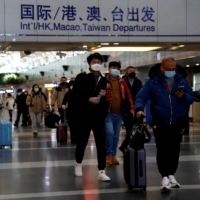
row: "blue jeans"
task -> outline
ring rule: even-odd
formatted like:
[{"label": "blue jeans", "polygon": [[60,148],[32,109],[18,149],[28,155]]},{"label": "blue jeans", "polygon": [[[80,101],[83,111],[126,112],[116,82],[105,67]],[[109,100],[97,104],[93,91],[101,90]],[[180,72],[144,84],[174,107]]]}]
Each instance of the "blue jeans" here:
[{"label": "blue jeans", "polygon": [[110,114],[106,117],[105,122],[106,140],[106,151],[107,155],[110,155],[115,156],[117,152],[118,142],[119,142],[119,138],[122,122],[122,115],[120,114]]}]

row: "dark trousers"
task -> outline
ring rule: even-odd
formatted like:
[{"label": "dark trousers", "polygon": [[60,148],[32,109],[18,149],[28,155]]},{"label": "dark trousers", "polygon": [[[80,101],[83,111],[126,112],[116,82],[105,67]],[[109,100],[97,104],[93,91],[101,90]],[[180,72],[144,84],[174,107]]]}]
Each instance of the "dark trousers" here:
[{"label": "dark trousers", "polygon": [[[78,141],[75,154],[77,163],[82,163],[82,162],[84,155],[85,149],[87,145],[91,130],[92,130],[94,135],[96,146],[97,151],[98,169],[100,170],[104,170],[106,165],[106,156],[105,139],[104,124],[101,124],[101,125],[94,122],[94,120],[87,119],[89,120],[83,124],[85,125],[82,125],[80,129],[81,129],[80,134],[79,141]],[[98,121],[97,119],[96,121]]]},{"label": "dark trousers", "polygon": [[74,120],[74,119],[69,117],[68,122],[68,123],[70,130],[70,138],[72,142],[77,142],[78,141],[79,133],[80,130],[77,125],[76,120]]},{"label": "dark trousers", "polygon": [[28,116],[27,117],[28,113],[26,109],[18,109],[17,112],[17,118],[15,122],[15,123],[17,126],[20,120],[21,114],[22,116],[22,123],[23,125],[27,125],[28,119],[27,120]]},{"label": "dark trousers", "polygon": [[160,125],[154,125],[153,128],[155,139],[157,151],[157,163],[158,169],[162,177],[172,175],[174,175],[178,167],[179,159],[180,148],[180,144],[182,139],[182,134],[180,134],[182,130],[181,126],[175,125],[168,125],[162,124]]},{"label": "dark trousers", "polygon": [[12,122],[12,110],[8,110],[10,119],[10,122]]},{"label": "dark trousers", "polygon": [[126,133],[125,138],[120,147],[120,149],[125,150],[129,144],[129,142],[130,134],[133,128],[133,126],[136,122],[137,121],[136,118],[124,118],[123,120],[126,131]]}]

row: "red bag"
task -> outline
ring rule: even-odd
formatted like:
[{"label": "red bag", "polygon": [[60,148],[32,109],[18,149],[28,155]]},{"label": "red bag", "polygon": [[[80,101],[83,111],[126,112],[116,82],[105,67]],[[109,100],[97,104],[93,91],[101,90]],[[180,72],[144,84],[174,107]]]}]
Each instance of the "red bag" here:
[{"label": "red bag", "polygon": [[60,124],[59,126],[58,124],[56,135],[57,139],[57,143],[60,144],[66,144],[67,142],[67,125],[65,124]]}]

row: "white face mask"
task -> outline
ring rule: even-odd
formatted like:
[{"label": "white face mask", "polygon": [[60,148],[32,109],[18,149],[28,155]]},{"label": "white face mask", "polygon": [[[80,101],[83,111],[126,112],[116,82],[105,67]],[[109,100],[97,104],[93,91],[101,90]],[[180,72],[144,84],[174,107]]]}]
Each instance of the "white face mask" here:
[{"label": "white face mask", "polygon": [[37,92],[39,91],[39,88],[35,88],[34,91]]},{"label": "white face mask", "polygon": [[102,65],[98,64],[93,64],[92,66],[91,64],[91,69],[94,71],[100,71],[102,67]]}]

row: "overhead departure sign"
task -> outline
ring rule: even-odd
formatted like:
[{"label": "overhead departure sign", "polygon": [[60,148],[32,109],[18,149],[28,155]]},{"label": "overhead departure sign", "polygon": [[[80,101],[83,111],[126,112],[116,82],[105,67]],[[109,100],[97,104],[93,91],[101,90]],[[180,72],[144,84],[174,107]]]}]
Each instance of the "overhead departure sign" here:
[{"label": "overhead departure sign", "polygon": [[[124,10],[117,6],[109,6],[112,7],[110,11],[107,15],[112,19],[112,25],[96,25],[91,22],[95,22],[106,21],[108,20],[107,16],[102,17],[101,11],[101,7],[93,5],[94,6],[88,6],[84,8],[72,5],[60,6],[59,5],[57,9],[53,9],[49,4],[35,6],[31,4],[21,4],[21,17],[20,30],[38,30],[59,31],[63,32],[68,31],[86,31],[90,32],[97,31],[107,32],[114,31],[119,31],[125,33],[129,31],[134,32],[155,32],[155,25],[154,27],[156,13],[154,8],[145,5],[141,7],[133,6],[129,7]],[[118,22],[125,22],[129,22],[130,25],[119,25]],[[139,25],[140,21],[141,22],[145,23],[149,22],[153,25]],[[87,13],[86,17],[82,19],[81,14],[83,12]],[[68,21],[73,21],[75,24],[67,24]],[[22,21],[29,18],[29,22],[24,22]],[[76,21],[81,21],[80,26]],[[36,20],[40,22],[32,22],[32,20]],[[59,20],[59,23],[54,21]],[[36,15],[34,14],[36,9]]]}]

